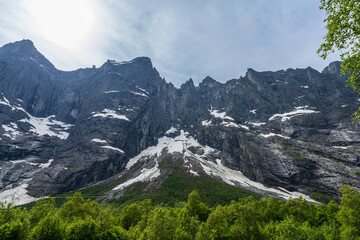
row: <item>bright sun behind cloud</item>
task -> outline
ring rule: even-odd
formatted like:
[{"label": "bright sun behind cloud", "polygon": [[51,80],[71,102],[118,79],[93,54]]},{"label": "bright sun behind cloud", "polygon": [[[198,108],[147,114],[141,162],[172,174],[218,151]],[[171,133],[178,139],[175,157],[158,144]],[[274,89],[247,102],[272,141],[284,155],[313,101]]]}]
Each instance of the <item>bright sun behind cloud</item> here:
[{"label": "bright sun behind cloud", "polygon": [[96,16],[94,8],[88,0],[30,0],[26,2],[28,10],[33,19],[35,24],[34,28],[47,40],[70,50],[80,47],[84,44],[94,29],[94,25],[96,21]]}]

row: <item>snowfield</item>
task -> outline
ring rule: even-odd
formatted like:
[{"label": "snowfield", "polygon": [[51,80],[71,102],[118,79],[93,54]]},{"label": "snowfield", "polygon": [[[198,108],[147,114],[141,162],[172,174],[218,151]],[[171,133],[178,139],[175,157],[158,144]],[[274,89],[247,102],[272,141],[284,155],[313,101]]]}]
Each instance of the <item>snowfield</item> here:
[{"label": "snowfield", "polygon": [[28,113],[28,118],[26,118],[19,121],[21,122],[25,122],[29,123],[32,127],[33,128],[29,131],[32,132],[36,134],[41,136],[46,135],[59,137],[59,138],[64,140],[68,138],[69,134],[67,131],[74,125],[69,124],[56,120],[55,119],[55,115],[52,115],[48,117],[44,118],[40,118],[34,117],[29,114]]},{"label": "snowfield", "polygon": [[269,121],[271,121],[275,119],[276,118],[280,117],[282,122],[286,121],[296,116],[308,114],[319,113],[318,111],[315,111],[311,109],[310,110],[308,105],[304,106],[296,107],[295,110],[287,113],[278,114],[274,114],[273,116],[269,118]]},{"label": "snowfield", "polygon": [[104,109],[100,112],[93,112],[91,113],[92,117],[97,118],[95,117],[112,118],[122,120],[129,121],[129,119],[124,115],[117,114],[115,110],[105,109]]},{"label": "snowfield", "polygon": [[20,205],[35,201],[37,200],[37,199],[28,195],[27,192],[26,188],[28,187],[28,184],[24,183],[25,184],[22,184],[17,187],[10,189],[4,191],[0,193],[0,202],[12,203],[14,205]]},{"label": "snowfield", "polygon": [[[37,135],[43,136],[45,135],[54,136],[64,140],[68,138],[69,134],[69,130],[73,127],[73,125],[64,123],[64,122],[56,120],[56,116],[52,115],[44,118],[36,117],[33,116],[23,109],[22,107],[11,104],[6,97],[2,96],[3,100],[0,100],[0,104],[10,107],[12,111],[20,111],[26,113],[26,118],[19,120],[19,122],[25,122],[30,124],[31,126],[30,132],[34,133]],[[17,136],[21,135],[21,132],[18,131],[17,123],[10,123],[8,124],[3,124],[2,127],[6,132],[4,135],[12,139],[16,139]]]},{"label": "snowfield", "polygon": [[[173,138],[165,136],[158,139],[158,144],[155,146],[149,147],[141,152],[140,154],[130,160],[126,167],[127,171],[137,164],[153,158],[155,162],[155,166],[148,169],[144,167],[139,175],[115,187],[113,190],[118,190],[127,187],[136,182],[141,182],[150,181],[160,176],[160,171],[158,161],[158,157],[165,153],[180,153],[184,154],[184,158],[185,166],[189,166],[189,172],[196,176],[200,174],[194,170],[189,162],[190,160],[200,165],[204,173],[214,177],[219,178],[226,183],[234,186],[243,187],[250,190],[255,190],[280,197],[280,198],[287,199],[291,198],[296,199],[301,196],[310,202],[316,202],[309,197],[298,192],[291,192],[281,188],[273,188],[267,187],[262,184],[249,179],[239,171],[231,169],[223,165],[221,159],[216,159],[216,163],[206,159],[211,159],[211,155],[216,155],[220,156],[219,152],[211,147],[202,145],[188,133],[182,130],[178,130],[180,134]],[[203,153],[201,154],[195,154],[189,150],[189,147],[194,147],[201,148]],[[263,137],[268,137],[277,136],[286,138],[287,137],[271,133],[267,135],[263,135]],[[174,132],[173,127],[167,132]]]}]

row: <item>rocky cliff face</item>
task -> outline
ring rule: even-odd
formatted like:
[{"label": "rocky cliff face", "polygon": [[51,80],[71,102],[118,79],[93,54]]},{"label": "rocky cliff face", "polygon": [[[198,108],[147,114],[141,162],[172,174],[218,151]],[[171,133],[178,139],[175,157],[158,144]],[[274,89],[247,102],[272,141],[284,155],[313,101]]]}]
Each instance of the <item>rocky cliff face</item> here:
[{"label": "rocky cliff face", "polygon": [[358,106],[358,98],[352,90],[344,87],[344,78],[340,77],[340,62],[333,62],[320,73],[312,68],[270,72],[259,72],[249,69],[244,77],[223,83],[207,77],[196,87],[191,79],[178,88],[164,81],[153,66],[149,58],[141,57],[128,62],[119,62],[108,60],[102,67],[82,69],[70,72],[59,71],[42,55],[37,51],[31,41],[26,40],[5,45],[0,50],[0,199],[19,203],[27,202],[41,196],[52,195],[96,184],[104,180],[121,178],[126,175],[126,180],[107,194],[111,197],[137,182],[146,182],[150,187],[157,187],[168,173],[162,166],[163,159],[178,161],[193,175],[207,174],[227,183],[267,195],[286,197],[304,194],[321,193],[337,197],[338,188],[345,184],[360,187],[360,130],[357,124],[353,124],[350,116]]}]

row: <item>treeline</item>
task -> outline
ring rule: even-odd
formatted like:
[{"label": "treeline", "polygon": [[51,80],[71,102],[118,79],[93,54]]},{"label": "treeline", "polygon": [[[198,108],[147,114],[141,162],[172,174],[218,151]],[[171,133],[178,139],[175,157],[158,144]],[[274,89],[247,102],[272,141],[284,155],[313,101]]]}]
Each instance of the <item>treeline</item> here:
[{"label": "treeline", "polygon": [[218,206],[212,209],[200,201],[200,195],[195,191],[189,194],[187,203],[182,207],[172,208],[152,205],[150,200],[129,204],[121,209],[103,206],[96,202],[89,200],[85,201],[80,193],[75,193],[65,204],[56,209],[54,199],[44,199],[37,202],[36,206],[30,209],[15,207],[10,204],[0,203],[0,239],[45,239],[49,240],[66,239],[104,239],[108,240],[117,239],[247,239],[360,239],[360,193],[349,187],[343,187],[342,192],[341,205],[331,201],[327,206],[323,205],[309,204],[305,199],[282,201],[270,197],[265,199],[259,200],[252,197],[243,198],[224,206]]}]

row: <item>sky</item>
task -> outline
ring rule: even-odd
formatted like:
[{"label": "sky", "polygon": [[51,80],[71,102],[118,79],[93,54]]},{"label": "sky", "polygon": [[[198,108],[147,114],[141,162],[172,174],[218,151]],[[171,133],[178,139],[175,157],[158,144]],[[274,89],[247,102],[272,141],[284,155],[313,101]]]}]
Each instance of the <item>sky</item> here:
[{"label": "sky", "polygon": [[139,56],[146,56],[151,58],[153,64],[165,80],[179,86],[191,77],[197,85],[205,76],[210,76],[218,81],[222,82],[245,75],[247,69],[251,68],[257,71],[273,71],[291,68],[305,68],[309,66],[320,71],[331,62],[340,59],[336,53],[323,60],[316,52],[320,46],[326,33],[323,21],[325,13],[319,9],[320,1],[307,0],[181,0],[26,0],[0,0],[0,45],[28,38],[33,41],[37,49],[59,69],[68,71],[93,66],[99,67],[108,59],[119,61],[127,61]]}]

